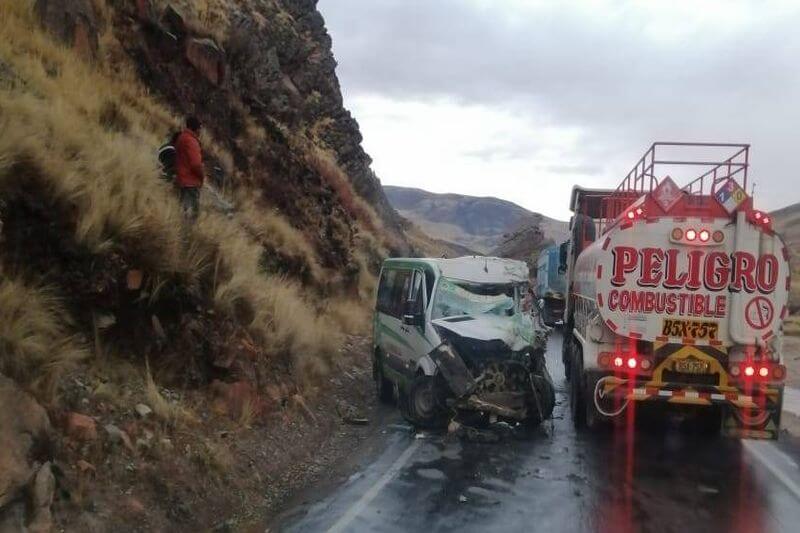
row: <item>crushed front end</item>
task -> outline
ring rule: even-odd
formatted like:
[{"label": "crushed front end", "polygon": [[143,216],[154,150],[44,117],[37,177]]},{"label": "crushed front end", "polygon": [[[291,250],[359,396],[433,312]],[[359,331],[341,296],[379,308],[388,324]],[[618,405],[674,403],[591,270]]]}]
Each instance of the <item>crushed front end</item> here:
[{"label": "crushed front end", "polygon": [[436,326],[444,341],[429,354],[437,366],[447,388],[446,403],[456,419],[492,423],[500,421],[514,423],[537,424],[550,417],[555,403],[554,388],[544,360],[544,336],[533,342],[511,342],[506,338],[490,338],[491,334],[481,338],[466,336],[446,327],[441,322]]}]

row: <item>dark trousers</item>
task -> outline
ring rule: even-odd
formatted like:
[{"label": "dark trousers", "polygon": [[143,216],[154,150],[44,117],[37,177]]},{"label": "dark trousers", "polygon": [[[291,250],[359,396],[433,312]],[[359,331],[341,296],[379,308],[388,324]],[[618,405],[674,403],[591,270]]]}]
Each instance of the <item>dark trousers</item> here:
[{"label": "dark trousers", "polygon": [[196,220],[199,214],[199,209],[200,187],[180,187],[180,201],[184,216],[187,220],[194,221]]}]

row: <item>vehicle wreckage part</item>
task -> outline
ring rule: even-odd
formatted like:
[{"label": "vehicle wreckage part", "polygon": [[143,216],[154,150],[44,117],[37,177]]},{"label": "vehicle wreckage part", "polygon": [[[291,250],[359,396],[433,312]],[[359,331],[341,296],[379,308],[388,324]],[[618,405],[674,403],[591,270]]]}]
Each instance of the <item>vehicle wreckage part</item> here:
[{"label": "vehicle wreckage part", "polygon": [[474,391],[476,387],[476,382],[463,360],[449,343],[446,342],[441,344],[430,353],[430,357],[437,365],[441,374],[456,397],[462,397],[468,395]]}]

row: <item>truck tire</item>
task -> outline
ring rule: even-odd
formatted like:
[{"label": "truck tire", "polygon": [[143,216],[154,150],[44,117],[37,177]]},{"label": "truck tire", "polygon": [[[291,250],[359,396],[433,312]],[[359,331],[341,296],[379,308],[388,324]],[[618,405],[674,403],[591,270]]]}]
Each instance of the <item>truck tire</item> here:
[{"label": "truck tire", "polygon": [[583,373],[582,362],[578,357],[571,361],[570,368],[570,409],[574,426],[578,429],[583,429],[586,425],[586,409],[584,396],[585,392],[583,385]]},{"label": "truck tire", "polygon": [[586,429],[595,431],[606,426],[608,421],[596,408],[594,400],[594,390],[599,378],[590,376],[583,370],[582,349],[577,343],[573,343],[572,374],[570,382],[570,407],[574,425],[578,429]]},{"label": "truck tire", "polygon": [[562,343],[562,362],[564,366],[564,370],[566,381],[570,382],[572,378],[571,371],[571,362],[572,354],[571,347],[574,340],[572,336],[572,327],[565,327]]},{"label": "truck tire", "polygon": [[446,411],[443,405],[441,390],[434,376],[419,375],[411,381],[410,385],[401,399],[401,411],[405,419],[416,427],[424,429],[437,429],[442,428],[447,424]]},{"label": "truck tire", "polygon": [[375,384],[377,397],[381,403],[390,404],[394,403],[394,388],[392,382],[387,379],[384,374],[382,358],[379,351],[376,351],[373,360],[373,377]]}]

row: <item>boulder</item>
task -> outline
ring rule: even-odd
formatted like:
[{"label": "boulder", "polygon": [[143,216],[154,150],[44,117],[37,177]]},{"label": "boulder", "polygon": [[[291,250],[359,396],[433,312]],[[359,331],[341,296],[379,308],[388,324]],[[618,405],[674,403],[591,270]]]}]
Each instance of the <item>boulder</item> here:
[{"label": "boulder", "polygon": [[[51,426],[46,411],[29,395],[18,388],[14,382],[0,375],[0,530],[11,524],[24,523],[32,526],[39,515],[39,510],[46,505],[48,517],[52,494],[50,479],[46,476],[53,476],[47,459]],[[43,515],[38,522],[45,524],[47,516]],[[40,461],[44,461],[44,466],[40,466]]]},{"label": "boulder", "polygon": [[99,45],[98,36],[98,22],[91,0],[36,0],[34,8],[36,14],[45,28],[58,39],[64,43],[74,47],[83,57],[92,58],[96,57]]},{"label": "boulder", "polygon": [[183,37],[188,33],[188,29],[185,17],[179,9],[170,4],[164,8],[161,19],[162,24],[174,35],[179,38]]},{"label": "boulder", "polygon": [[134,407],[135,412],[139,418],[144,419],[148,417],[152,414],[152,409],[148,406],[144,404],[140,403]]},{"label": "boulder", "polygon": [[80,442],[92,441],[97,439],[97,435],[96,422],[89,416],[74,412],[67,413],[65,428],[66,435]]},{"label": "boulder", "polygon": [[53,530],[53,519],[51,509],[55,492],[56,483],[50,463],[46,462],[39,470],[34,480],[30,490],[30,509],[31,519],[28,524],[28,532],[33,533],[45,533]]},{"label": "boulder", "polygon": [[132,441],[126,432],[115,425],[111,424],[106,424],[104,428],[108,436],[111,443],[115,445],[120,444],[124,445],[131,452],[135,451]]},{"label": "boulder", "polygon": [[225,56],[224,52],[212,39],[206,38],[191,38],[186,41],[185,46],[185,55],[190,64],[196,69],[211,83],[218,86],[224,82],[225,76]]}]

